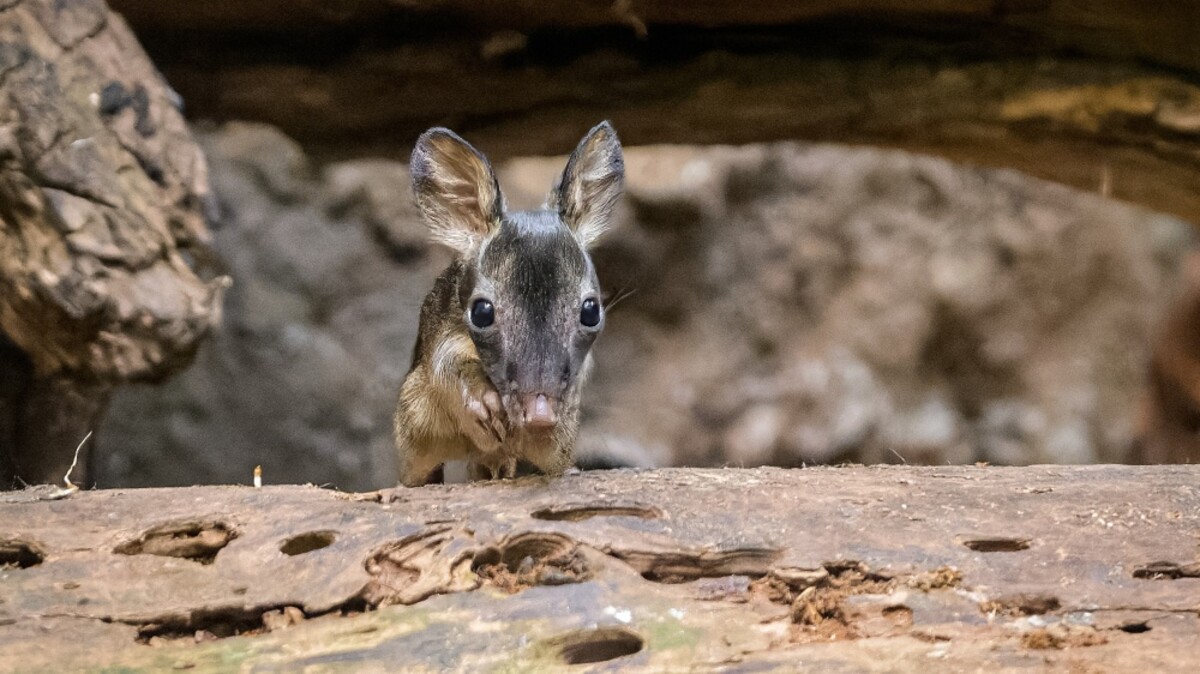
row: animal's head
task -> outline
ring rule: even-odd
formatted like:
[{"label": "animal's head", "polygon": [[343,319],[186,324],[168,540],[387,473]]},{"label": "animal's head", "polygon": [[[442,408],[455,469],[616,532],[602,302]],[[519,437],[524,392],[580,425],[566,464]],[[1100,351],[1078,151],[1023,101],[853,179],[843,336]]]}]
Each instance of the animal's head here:
[{"label": "animal's head", "polygon": [[590,347],[605,324],[601,292],[588,250],[605,230],[622,188],[624,173],[622,150],[614,130],[606,121],[593,128],[573,151],[543,210],[507,212],[498,181],[488,159],[460,137],[445,128],[429,129],[417,142],[410,165],[417,203],[436,240],[455,250],[467,272],[455,310],[463,322],[491,380],[503,398],[511,422],[537,432],[554,429],[562,412],[575,410]]}]

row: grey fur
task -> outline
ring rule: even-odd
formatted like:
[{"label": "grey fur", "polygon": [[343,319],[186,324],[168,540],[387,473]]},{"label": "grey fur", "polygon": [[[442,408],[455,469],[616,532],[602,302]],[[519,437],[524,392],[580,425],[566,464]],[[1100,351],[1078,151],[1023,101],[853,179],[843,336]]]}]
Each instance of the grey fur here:
[{"label": "grey fur", "polygon": [[[578,429],[581,388],[589,370],[591,345],[604,327],[603,310],[597,326],[582,325],[579,308],[586,299],[600,300],[600,288],[587,248],[603,232],[623,182],[623,158],[615,132],[606,121],[591,130],[572,154],[550,197],[548,209],[507,213],[494,172],[484,156],[451,131],[433,128],[421,136],[413,153],[412,172],[416,200],[435,237],[458,252],[455,260],[437,280],[422,307],[412,366],[401,389],[394,425],[403,484],[420,485],[445,460],[468,459],[473,477],[510,477],[521,459],[549,474],[558,474],[570,466]],[[537,395],[554,402],[555,424],[538,428],[524,422]],[[470,322],[471,306],[482,298],[495,306],[495,323],[479,328]]]}]

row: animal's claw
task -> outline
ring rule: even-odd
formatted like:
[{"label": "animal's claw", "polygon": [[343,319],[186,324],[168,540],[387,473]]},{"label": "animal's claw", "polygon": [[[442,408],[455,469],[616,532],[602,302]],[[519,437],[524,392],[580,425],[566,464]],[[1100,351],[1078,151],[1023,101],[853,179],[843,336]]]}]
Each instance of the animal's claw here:
[{"label": "animal's claw", "polygon": [[465,410],[470,418],[464,429],[481,450],[488,451],[495,449],[504,442],[507,432],[503,410],[498,392],[491,388],[464,386],[462,393]]}]

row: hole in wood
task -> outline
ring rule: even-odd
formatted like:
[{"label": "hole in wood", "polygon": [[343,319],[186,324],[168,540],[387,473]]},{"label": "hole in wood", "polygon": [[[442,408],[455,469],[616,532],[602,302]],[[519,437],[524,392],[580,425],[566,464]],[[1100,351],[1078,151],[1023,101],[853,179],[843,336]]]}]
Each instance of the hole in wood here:
[{"label": "hole in wood", "polygon": [[633,517],[643,519],[658,519],[662,517],[662,513],[658,509],[642,505],[625,503],[605,503],[600,504],[578,504],[546,507],[533,512],[531,516],[536,519],[555,521],[567,521],[576,522],[598,517]]},{"label": "hole in wood", "polygon": [[222,522],[175,522],[161,525],[148,530],[136,539],[123,543],[114,549],[115,553],[128,555],[147,554],[188,559],[203,564],[212,564],[220,550],[238,535],[230,526]]},{"label": "hole in wood", "polygon": [[512,569],[526,558],[543,559],[552,559],[560,557],[572,551],[576,545],[573,540],[561,536],[538,534],[523,534],[509,540],[502,549],[502,561]]},{"label": "hole in wood", "polygon": [[[853,624],[855,618],[844,609],[844,605],[849,597],[861,595],[886,595],[896,586],[896,580],[872,571],[864,564],[856,560],[838,560],[822,564],[826,574],[814,579],[814,583],[796,592],[793,588],[778,598],[790,605],[793,623],[806,627],[806,638],[824,641],[853,638],[857,629]],[[897,612],[889,616],[884,609],[884,616],[900,622],[908,621],[911,625],[912,612],[907,606],[897,605],[893,607]]]},{"label": "hole in wood", "polygon": [[506,591],[514,593],[535,585],[560,585],[581,582],[592,575],[574,540],[558,534],[524,533],[503,541],[499,545],[481,550],[473,559],[472,568],[484,581]]},{"label": "hole in wood", "polygon": [[1152,628],[1145,622],[1137,622],[1123,625],[1119,628],[1121,631],[1132,634],[1139,634],[1149,632]]},{"label": "hole in wood", "polygon": [[1103,645],[1108,642],[1108,638],[1105,634],[1098,632],[1094,627],[1063,625],[1059,624],[1026,632],[1021,636],[1021,645],[1026,648],[1034,650],[1062,650]]},{"label": "hole in wood", "polygon": [[1014,552],[1026,550],[1031,546],[1031,541],[1027,539],[997,538],[966,539],[962,544],[974,551],[987,553],[998,552]]},{"label": "hole in wood", "polygon": [[913,613],[912,609],[904,605],[892,605],[884,608],[882,612],[883,617],[887,619],[899,627],[908,627],[912,625],[913,621]]},{"label": "hole in wood", "polygon": [[280,546],[280,551],[286,555],[293,556],[304,554],[328,547],[335,541],[335,533],[330,531],[315,531],[301,534],[288,539]]},{"label": "hole in wood", "polygon": [[611,554],[636,569],[645,579],[655,582],[671,584],[691,581],[695,579],[740,575],[756,578],[766,575],[780,556],[780,550],[750,548],[724,551],[689,551],[667,552],[627,551],[615,550]]},{"label": "hole in wood", "polygon": [[227,607],[197,610],[184,617],[176,616],[164,617],[163,621],[151,621],[138,625],[137,641],[143,645],[160,646],[173,642],[192,643],[202,643],[237,636],[249,636],[262,634],[293,626],[307,620],[303,610],[298,607],[285,605],[277,608],[269,607],[251,607],[241,608]]},{"label": "hole in wood", "polygon": [[1173,580],[1183,578],[1200,578],[1200,563],[1196,563],[1183,565],[1166,561],[1156,561],[1142,566],[1135,569],[1132,574],[1134,578],[1154,580]]},{"label": "hole in wood", "polygon": [[569,665],[575,665],[606,662],[638,653],[644,648],[644,641],[639,635],[628,629],[617,627],[604,627],[595,629],[575,632],[556,638],[560,656],[563,662]]},{"label": "hole in wood", "polygon": [[11,540],[9,541],[0,541],[0,568],[6,569],[11,568],[24,569],[41,564],[44,559],[44,555],[35,545],[21,541]]}]

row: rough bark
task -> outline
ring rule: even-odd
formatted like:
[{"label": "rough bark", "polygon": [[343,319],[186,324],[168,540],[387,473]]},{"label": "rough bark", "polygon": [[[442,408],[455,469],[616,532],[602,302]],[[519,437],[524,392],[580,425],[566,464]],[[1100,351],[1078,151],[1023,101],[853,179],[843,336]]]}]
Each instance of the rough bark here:
[{"label": "rough bark", "polygon": [[[209,238],[202,210],[209,196],[205,163],[177,108],[177,97],[156,72],[123,21],[98,0],[26,0],[7,3],[0,11],[0,307],[0,328],[5,345],[0,354],[0,375],[6,380],[0,393],[0,485],[7,486],[16,478],[31,482],[61,479],[79,442],[97,425],[113,386],[125,381],[158,379],[183,366],[215,321],[222,280],[206,281],[196,271],[192,257],[202,257]],[[86,460],[75,477],[87,479]]]},{"label": "rough bark", "polygon": [[0,495],[0,651],[0,671],[267,671],[557,671],[565,663],[594,662],[603,671],[759,671],[771,665],[793,671],[1018,671],[1193,672],[1200,666],[1200,577],[1193,536],[1200,524],[1200,467],[865,468],[621,471],[354,495],[303,487],[231,487],[83,492],[52,502],[46,489]]}]

